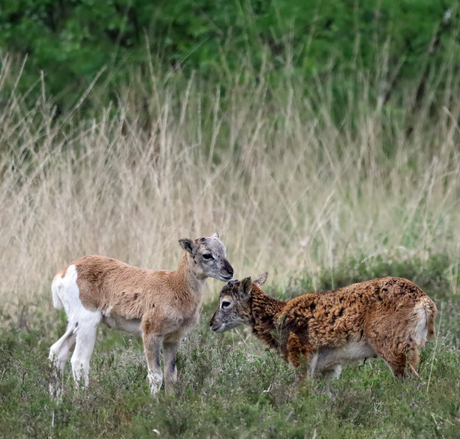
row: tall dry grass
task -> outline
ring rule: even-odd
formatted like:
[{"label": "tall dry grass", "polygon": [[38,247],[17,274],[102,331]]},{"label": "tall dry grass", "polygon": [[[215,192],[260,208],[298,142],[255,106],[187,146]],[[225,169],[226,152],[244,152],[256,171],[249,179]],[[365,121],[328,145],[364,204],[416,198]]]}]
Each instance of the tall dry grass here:
[{"label": "tall dry grass", "polygon": [[[314,277],[322,268],[333,272],[339,262],[349,257],[365,262],[380,254],[390,259],[425,258],[431,253],[447,253],[453,265],[458,264],[460,231],[458,121],[460,110],[453,82],[443,97],[434,89],[416,115],[411,136],[405,135],[404,118],[411,96],[402,97],[398,108],[380,105],[377,82],[359,75],[350,87],[337,94],[328,78],[318,79],[316,88],[288,79],[273,85],[263,79],[257,82],[237,74],[220,87],[211,88],[199,78],[161,78],[152,74],[150,81],[136,81],[120,93],[118,105],[98,110],[90,120],[78,109],[56,118],[43,83],[43,97],[31,106],[23,96],[1,90],[3,107],[0,117],[0,305],[7,309],[48,296],[51,277],[65,264],[85,254],[107,255],[141,267],[174,269],[182,253],[176,240],[183,237],[196,238],[219,230],[237,277],[271,271],[271,279],[282,283],[304,270]],[[3,62],[0,86],[8,81],[12,66]],[[215,281],[210,282],[209,297],[222,286]]]}]

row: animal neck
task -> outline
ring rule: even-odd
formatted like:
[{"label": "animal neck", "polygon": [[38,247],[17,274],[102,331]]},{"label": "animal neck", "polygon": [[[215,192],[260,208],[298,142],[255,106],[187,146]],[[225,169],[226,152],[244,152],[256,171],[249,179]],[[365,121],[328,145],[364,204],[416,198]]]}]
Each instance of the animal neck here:
[{"label": "animal neck", "polygon": [[273,298],[264,293],[261,289],[256,286],[253,286],[251,292],[252,301],[251,304],[251,324],[254,334],[263,342],[271,347],[275,348],[279,348],[279,337],[277,333],[277,321],[282,310],[286,303],[282,301]]},{"label": "animal neck", "polygon": [[175,272],[175,276],[178,282],[182,283],[187,287],[183,289],[190,294],[195,295],[201,295],[201,292],[204,287],[206,281],[206,277],[202,278],[198,277],[196,272],[195,263],[192,256],[188,252],[184,252],[178,267]]}]

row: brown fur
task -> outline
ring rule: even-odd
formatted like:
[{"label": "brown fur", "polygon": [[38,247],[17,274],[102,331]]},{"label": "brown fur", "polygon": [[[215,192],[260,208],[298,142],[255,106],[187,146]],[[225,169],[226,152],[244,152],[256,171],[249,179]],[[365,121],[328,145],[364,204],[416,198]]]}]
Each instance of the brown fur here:
[{"label": "brown fur", "polygon": [[[306,294],[285,302],[269,297],[255,284],[250,284],[250,278],[240,281],[231,282],[223,288],[220,297],[220,308],[211,319],[211,330],[221,332],[243,323],[251,325],[253,332],[262,342],[278,350],[283,357],[296,367],[308,361],[314,370],[318,363],[319,372],[328,373],[341,363],[347,364],[349,360],[358,359],[359,355],[353,352],[346,357],[346,348],[373,352],[383,358],[396,376],[404,376],[406,363],[409,362],[409,371],[415,374],[420,350],[425,342],[425,333],[430,339],[435,333],[434,323],[437,311],[435,304],[421,289],[406,279],[389,277],[358,283],[332,291]],[[329,365],[326,360],[328,356],[333,359]]]},{"label": "brown fur", "polygon": [[[96,255],[83,257],[71,263],[76,266],[78,275],[77,284],[80,291],[80,299],[84,307],[91,311],[101,311],[104,315],[111,316],[116,315],[128,320],[141,319],[144,334],[154,332],[160,335],[167,335],[177,331],[179,339],[197,325],[198,313],[202,298],[201,293],[202,282],[196,279],[192,271],[193,264],[191,254],[184,252],[177,271],[141,269],[111,258]],[[61,269],[60,276],[65,275],[65,271]]]},{"label": "brown fur", "polygon": [[[186,239],[179,241],[185,251],[176,271],[141,269],[111,258],[96,255],[79,258],[58,272],[54,280],[53,299],[56,307],[64,307],[69,318],[69,328],[65,335],[51,348],[50,358],[56,357],[55,363],[62,369],[67,355],[67,346],[75,342],[75,332],[76,336],[77,352],[79,344],[78,333],[94,344],[95,332],[94,323],[104,322],[110,327],[129,331],[143,336],[145,352],[149,368],[149,377],[153,393],[157,392],[162,381],[162,374],[159,362],[159,349],[164,346],[166,391],[170,394],[176,378],[175,359],[178,341],[199,324],[199,312],[205,280],[210,276],[224,281],[232,278],[233,270],[225,256],[225,248],[217,233],[209,238],[201,238],[194,241]],[[72,364],[84,369],[87,377],[88,362],[92,351],[91,342],[81,341],[81,345],[87,344],[89,349],[82,349],[82,354],[74,354]],[[70,266],[75,266],[78,298],[73,298],[72,294],[62,286]],[[83,328],[85,316],[89,311],[93,328]],[[78,307],[78,300],[86,311],[75,312],[74,307]],[[78,378],[78,370],[73,374]]]}]

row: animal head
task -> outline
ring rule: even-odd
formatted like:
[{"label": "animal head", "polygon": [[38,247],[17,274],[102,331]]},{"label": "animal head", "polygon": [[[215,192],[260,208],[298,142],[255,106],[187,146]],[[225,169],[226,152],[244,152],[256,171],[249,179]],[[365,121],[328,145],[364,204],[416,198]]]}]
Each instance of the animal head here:
[{"label": "animal head", "polygon": [[219,298],[219,307],[214,314],[210,323],[210,329],[215,332],[224,332],[243,324],[250,324],[251,320],[251,292],[252,286],[262,287],[268,277],[268,273],[265,273],[252,283],[251,277],[246,278],[241,281],[236,280],[230,282],[222,288]]},{"label": "animal head", "polygon": [[223,281],[231,280],[234,272],[232,267],[226,258],[226,247],[221,241],[217,232],[210,237],[199,238],[195,240],[187,239],[180,239],[179,242],[182,248],[191,255],[194,265],[195,271],[198,277],[203,279],[207,277],[211,277]]}]

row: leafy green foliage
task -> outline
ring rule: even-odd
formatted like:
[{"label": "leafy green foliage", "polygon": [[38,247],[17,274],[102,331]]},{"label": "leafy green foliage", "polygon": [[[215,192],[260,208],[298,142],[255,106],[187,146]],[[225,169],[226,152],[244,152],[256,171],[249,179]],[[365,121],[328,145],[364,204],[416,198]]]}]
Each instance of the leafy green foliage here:
[{"label": "leafy green foliage", "polygon": [[[100,81],[114,90],[122,83],[130,83],[129,74],[140,69],[142,75],[148,74],[150,61],[165,72],[169,69],[198,69],[206,76],[238,70],[242,64],[250,63],[257,76],[267,63],[278,69],[289,68],[291,73],[303,78],[329,71],[337,66],[352,73],[358,68],[381,69],[389,89],[401,80],[419,77],[428,63],[438,68],[447,57],[454,54],[454,63],[458,64],[457,1],[450,4],[440,0],[400,1],[384,0],[380,2],[343,0],[333,2],[314,0],[295,2],[284,0],[261,1],[253,0],[231,2],[204,0],[157,1],[135,0],[66,0],[58,2],[47,0],[20,0],[5,3],[0,10],[0,45],[5,53],[28,54],[29,58],[21,87],[26,88],[39,78],[39,70],[44,70],[48,90],[54,97],[67,90],[79,92],[91,82],[102,69],[106,69]],[[59,99],[69,105],[69,95]]]}]

